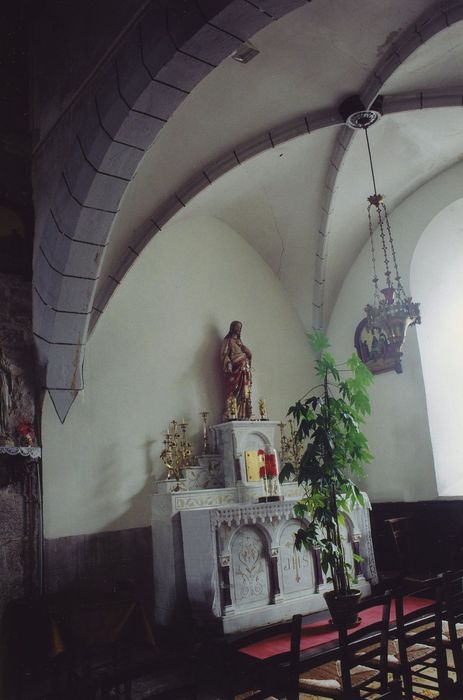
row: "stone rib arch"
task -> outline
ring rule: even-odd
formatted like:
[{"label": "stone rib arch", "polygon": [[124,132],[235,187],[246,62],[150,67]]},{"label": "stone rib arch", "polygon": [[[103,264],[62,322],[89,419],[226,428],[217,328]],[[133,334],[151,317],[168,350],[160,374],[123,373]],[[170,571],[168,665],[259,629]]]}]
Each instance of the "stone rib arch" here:
[{"label": "stone rib arch", "polygon": [[[131,245],[116,271],[110,275],[97,302],[94,298],[102,258],[121,199],[141,159],[170,115],[195,85],[238,46],[261,28],[311,0],[258,0],[252,3],[235,0],[222,0],[212,5],[204,0],[150,4],[97,85],[91,88],[76,109],[76,124],[71,127],[68,141],[72,142],[67,160],[59,175],[51,203],[38,202],[37,246],[34,262],[34,331],[43,386],[49,390],[60,420],[64,420],[78,392],[83,388],[82,365],[92,309],[92,327],[123,275],[137,256],[138,250]],[[409,29],[408,49],[410,53],[432,36],[463,17],[463,2],[458,2],[445,12],[439,7]],[[371,75],[362,93],[365,103],[371,103],[386,78],[397,66],[401,48],[396,44]],[[323,297],[323,275],[331,198],[327,194],[323,208],[316,279]],[[335,190],[333,171],[328,170],[327,189]],[[164,224],[172,215],[167,206]]]},{"label": "stone rib arch", "polygon": [[89,322],[101,260],[121,198],[141,159],[166,121],[187,94],[215,67],[244,41],[260,29],[311,0],[258,0],[250,4],[237,0],[220,0],[212,4],[202,0],[170,3],[151,2],[99,81],[86,95],[75,109],[77,122],[68,138],[72,142],[66,162],[57,179],[51,202],[38,203],[36,239],[39,243],[34,256],[34,332],[43,387],[48,389],[59,418],[63,421],[78,392],[83,389],[82,367]]},{"label": "stone rib arch", "polygon": [[[287,123],[279,125],[270,131],[259,134],[247,143],[238,145],[198,172],[158,207],[149,218],[134,234],[133,239],[111,274],[102,284],[90,321],[90,332],[94,328],[100,315],[127,271],[146,245],[159,230],[196,195],[230,170],[240,165],[248,159],[300,135],[306,135],[325,127],[343,124],[336,106],[322,113],[309,113]],[[463,2],[449,4],[447,9],[440,4],[424,14],[417,22],[405,30],[381,59],[365,82],[360,94],[364,104],[369,105],[376,99],[382,86],[400,65],[418,48],[436,34],[463,19]],[[317,239],[312,309],[312,329],[323,329],[325,321],[323,309],[326,264],[332,212],[335,202],[337,176],[355,133],[343,125],[339,130],[328,164]],[[443,91],[419,91],[414,95],[407,94],[384,97],[384,113],[388,113],[444,106],[461,106],[462,94],[457,90],[451,88]]]},{"label": "stone rib arch", "polygon": [[[212,184],[218,178],[244,163],[250,158],[273,148],[301,135],[309,135],[317,130],[342,124],[341,118],[336,110],[327,111],[304,115],[300,118],[278,126],[270,131],[263,132],[247,143],[236,147],[202,169],[156,209],[145,223],[134,231],[133,238],[125,253],[120,259],[117,266],[104,282],[96,298],[90,319],[90,333],[92,331],[117,287],[132,264],[155,235],[180,211],[197,195]],[[433,90],[401,95],[383,96],[383,114],[438,108],[444,106],[460,106],[463,102],[463,89],[448,88],[437,92]],[[326,189],[332,198],[335,191],[334,174],[338,172],[344,155],[353,132],[343,127],[339,132],[335,150],[331,158],[329,167],[333,172],[326,181]],[[331,200],[327,211],[323,205],[321,226],[327,226],[328,215],[333,206]],[[316,289],[313,297],[317,299],[324,284],[324,275],[315,281]],[[325,258],[322,250],[317,257],[316,265],[321,265]],[[327,237],[320,228],[316,236]],[[314,319],[313,328],[321,327]],[[323,305],[313,304],[318,310]]]},{"label": "stone rib arch", "polygon": [[[364,105],[370,106],[378,96],[382,87],[395,70],[424,43],[440,32],[463,19],[463,2],[449,3],[445,5],[439,4],[421,16],[418,21],[404,31],[392,45],[390,49],[380,60],[365,82],[359,94]],[[325,322],[323,309],[326,266],[332,213],[335,202],[337,187],[336,183],[338,174],[345,156],[353,139],[354,133],[349,127],[344,126],[339,129],[339,133],[328,164],[323,199],[319,231],[317,235],[317,251],[315,259],[312,324],[313,329],[323,329]],[[405,97],[396,101],[396,111],[403,111],[406,101]],[[420,107],[423,108],[423,100]]]}]

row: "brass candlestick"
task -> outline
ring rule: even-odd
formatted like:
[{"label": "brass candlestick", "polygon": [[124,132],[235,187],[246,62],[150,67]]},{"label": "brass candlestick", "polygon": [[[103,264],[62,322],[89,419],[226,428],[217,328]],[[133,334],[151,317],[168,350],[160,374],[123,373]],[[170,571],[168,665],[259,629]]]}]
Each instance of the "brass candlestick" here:
[{"label": "brass candlestick", "polygon": [[208,411],[201,411],[200,414],[202,418],[203,422],[203,447],[202,454],[205,455],[210,453],[210,447],[208,438],[207,423],[207,417],[209,413]]},{"label": "brass candlestick", "polygon": [[179,483],[181,475],[177,467],[176,461],[174,457],[175,437],[170,433],[168,428],[163,440],[164,448],[161,453],[160,457],[167,470],[167,479],[176,479],[176,486],[173,490],[178,491],[180,487]]},{"label": "brass candlestick", "polygon": [[285,435],[286,424],[282,422],[279,423],[281,437],[280,441],[281,447],[281,461],[284,465],[285,462],[291,462],[297,470],[304,451],[304,444],[297,437],[297,430],[295,429],[293,421],[291,419],[288,421],[289,429],[289,436]]},{"label": "brass candlestick", "polygon": [[[181,423],[173,419],[163,439],[164,448],[161,453],[160,457],[168,471],[167,478],[176,480],[176,484],[174,491],[180,491],[180,480],[183,476],[183,472],[184,468],[191,465],[192,459],[192,451],[191,446],[186,437],[186,430],[189,424],[183,419]],[[181,429],[178,433],[178,425]]]},{"label": "brass candlestick", "polygon": [[183,418],[180,427],[182,432],[179,446],[180,460],[183,468],[191,465],[192,451],[191,444],[187,441],[186,436],[186,431],[188,424]]}]

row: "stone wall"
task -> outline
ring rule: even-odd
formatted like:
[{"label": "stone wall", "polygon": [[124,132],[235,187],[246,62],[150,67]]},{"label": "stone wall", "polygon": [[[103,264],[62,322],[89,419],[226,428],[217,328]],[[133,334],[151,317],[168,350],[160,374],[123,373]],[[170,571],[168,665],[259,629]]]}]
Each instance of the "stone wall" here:
[{"label": "stone wall", "polygon": [[[40,463],[23,456],[0,455],[0,619],[8,602],[12,599],[36,593],[40,588],[40,538],[41,532]],[[31,282],[18,275],[0,274],[0,348],[2,356],[2,371],[7,377],[7,383],[10,387],[6,434],[2,436],[2,442],[19,443],[19,437],[15,434],[17,425],[23,421],[31,422],[37,433],[36,416],[36,383],[31,326]]]},{"label": "stone wall", "polygon": [[152,621],[154,613],[152,540],[150,527],[114,531],[65,537],[45,540],[44,547],[45,571],[45,592],[51,592],[75,588],[84,589],[111,590],[121,586],[132,589],[144,606],[148,616]]},{"label": "stone wall", "polygon": [[21,276],[0,274],[0,347],[3,353],[8,372],[11,378],[11,404],[8,425],[8,436],[16,443],[15,429],[22,420],[35,425],[36,421],[36,386],[37,382],[34,369],[34,355],[31,324],[32,318],[31,283]]},{"label": "stone wall", "polygon": [[39,557],[40,528],[39,463],[19,456],[3,456],[0,459],[0,619],[2,619],[4,610],[9,601],[36,593],[40,587],[40,564]]}]

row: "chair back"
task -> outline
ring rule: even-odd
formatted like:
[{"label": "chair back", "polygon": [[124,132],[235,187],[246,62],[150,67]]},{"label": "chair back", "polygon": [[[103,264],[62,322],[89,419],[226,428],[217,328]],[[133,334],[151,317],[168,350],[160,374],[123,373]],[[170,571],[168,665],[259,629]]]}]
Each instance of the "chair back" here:
[{"label": "chair back", "polygon": [[457,640],[457,625],[463,623],[463,569],[453,571],[449,571],[444,574],[443,578],[445,618],[448,623],[450,640],[455,643]]},{"label": "chair back", "polygon": [[[405,647],[420,643],[425,643],[431,641],[438,644],[442,639],[443,586],[443,575],[439,575],[422,583],[420,588],[405,592],[400,588],[395,591],[395,602],[397,637],[399,644],[399,651],[401,643]],[[420,599],[423,603],[406,612],[404,602],[410,595],[414,599]]]},{"label": "chair back", "polygon": [[[401,674],[403,679],[405,698],[414,698],[414,688],[418,687],[429,688],[430,677],[425,670],[433,668],[437,673],[436,681],[439,691],[443,693],[446,686],[446,659],[442,631],[443,605],[443,577],[442,574],[430,579],[420,588],[406,595],[400,589],[396,591],[395,601],[396,611],[396,627],[395,632],[398,644],[398,654]],[[406,606],[405,603],[411,601],[415,604]]]},{"label": "chair back", "polygon": [[445,646],[451,650],[453,661],[452,671],[456,673],[456,683],[459,688],[463,686],[463,618],[463,569],[446,572],[443,577],[444,579],[444,618],[447,628],[445,631],[448,640]]},{"label": "chair back", "polygon": [[397,565],[403,575],[410,573],[416,569],[414,539],[413,535],[412,522],[411,518],[409,516],[386,519],[385,522],[389,527],[392,545]]},{"label": "chair back", "polygon": [[[383,595],[372,596],[360,601],[358,605],[359,628],[353,628],[341,623],[338,629],[339,637],[339,656],[343,693],[347,697],[353,694],[351,670],[359,666],[369,667],[373,659],[379,668],[379,681],[382,687],[386,687],[388,668],[388,635],[392,595],[392,591],[386,591]],[[367,621],[370,616],[374,621],[362,625],[362,615]],[[375,614],[374,608],[378,609],[379,614]]]},{"label": "chair back", "polygon": [[[294,614],[291,620],[271,625],[238,635],[234,639],[229,647],[232,677],[227,681],[232,691],[230,697],[234,697],[233,693],[235,689],[244,692],[248,690],[246,677],[249,671],[252,680],[253,658],[265,658],[265,648],[268,642],[268,659],[264,665],[265,669],[260,678],[261,693],[253,695],[253,700],[260,700],[281,691],[285,693],[288,698],[297,697],[297,674],[299,663],[302,618],[302,614]],[[271,649],[272,644],[277,639],[277,645],[285,648],[274,653]],[[264,651],[264,657],[260,657],[257,647]]]}]

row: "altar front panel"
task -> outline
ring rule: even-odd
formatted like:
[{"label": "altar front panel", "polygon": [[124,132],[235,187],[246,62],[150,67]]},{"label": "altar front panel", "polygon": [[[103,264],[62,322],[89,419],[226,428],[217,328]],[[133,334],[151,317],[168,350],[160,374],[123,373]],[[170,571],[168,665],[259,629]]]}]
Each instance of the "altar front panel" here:
[{"label": "altar front panel", "polygon": [[[215,621],[224,632],[236,632],[288,619],[297,612],[305,614],[327,608],[322,593],[330,588],[320,568],[318,553],[314,550],[303,550],[299,552],[294,549],[294,533],[306,523],[293,517],[294,501],[252,504],[236,504],[214,509],[181,511],[180,516],[182,533],[186,583],[191,613],[196,623],[203,624]],[[356,531],[351,521],[346,546],[348,555],[351,559]],[[370,586],[363,573],[359,571],[357,587],[365,594],[370,593]]]},{"label": "altar front panel", "polygon": [[270,555],[265,536],[255,527],[246,525],[237,529],[230,547],[230,596],[237,610],[244,610],[249,607],[253,607],[270,604],[272,599],[270,572]]},{"label": "altar front panel", "polygon": [[[296,596],[301,596],[316,592],[317,588],[317,579],[315,570],[316,560],[312,552],[305,549],[297,551],[294,546],[294,539],[296,532],[301,528],[301,522],[291,518],[282,528],[279,540],[279,557],[280,577],[282,589],[282,594],[287,597]],[[320,578],[320,571],[318,575]]]}]

